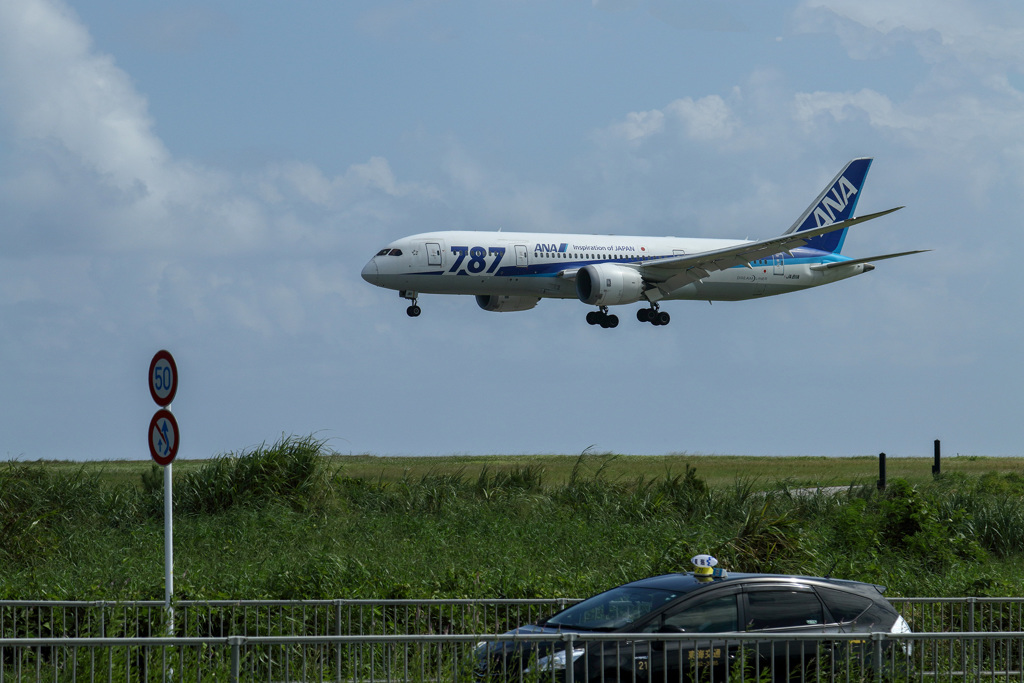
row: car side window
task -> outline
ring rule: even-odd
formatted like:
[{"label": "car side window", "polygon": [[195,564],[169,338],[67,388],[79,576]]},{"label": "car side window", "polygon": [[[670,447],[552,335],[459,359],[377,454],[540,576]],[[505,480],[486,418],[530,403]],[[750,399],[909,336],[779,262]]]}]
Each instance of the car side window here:
[{"label": "car side window", "polygon": [[747,593],[747,602],[748,608],[746,630],[755,630],[817,626],[822,626],[824,622],[823,610],[821,602],[814,592],[778,589],[774,590],[754,591]]},{"label": "car side window", "polygon": [[668,612],[654,624],[650,625],[646,630],[651,632],[664,629],[689,633],[708,633],[735,632],[738,628],[737,594],[731,594]]},{"label": "car side window", "polygon": [[816,588],[829,611],[837,623],[848,623],[854,621],[872,605],[872,601],[867,597],[853,593],[828,588],[816,587]]}]

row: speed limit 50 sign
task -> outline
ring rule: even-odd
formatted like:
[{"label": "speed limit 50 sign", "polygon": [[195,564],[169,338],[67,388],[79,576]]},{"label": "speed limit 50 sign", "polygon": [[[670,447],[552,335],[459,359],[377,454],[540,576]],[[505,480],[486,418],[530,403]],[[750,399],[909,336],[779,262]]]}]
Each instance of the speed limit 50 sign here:
[{"label": "speed limit 50 sign", "polygon": [[172,355],[166,350],[157,351],[151,362],[149,372],[149,387],[152,398],[160,407],[167,407],[172,403],[177,389],[177,369]]}]

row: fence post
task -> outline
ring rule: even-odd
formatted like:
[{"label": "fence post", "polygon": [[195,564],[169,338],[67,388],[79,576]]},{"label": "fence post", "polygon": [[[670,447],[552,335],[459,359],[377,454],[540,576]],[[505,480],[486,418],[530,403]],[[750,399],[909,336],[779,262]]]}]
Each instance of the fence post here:
[{"label": "fence post", "polygon": [[934,442],[934,463],[932,467],[932,472],[933,476],[939,476],[941,473],[941,463],[940,444],[940,440],[936,439]]},{"label": "fence post", "polygon": [[[342,621],[342,605],[340,600],[334,599],[335,613],[335,635],[340,636],[345,635],[343,630]],[[336,664],[335,668],[336,672],[335,680],[340,682],[342,669],[342,644],[340,640],[336,645],[335,652]]]},{"label": "fence post", "polygon": [[575,683],[574,678],[574,663],[573,659],[574,651],[574,635],[571,631],[564,634],[564,650],[566,666],[565,683]]},{"label": "fence post", "polygon": [[240,672],[240,648],[242,636],[229,636],[228,641],[231,651],[231,660],[230,683],[238,683]]},{"label": "fence post", "polygon": [[882,640],[885,634],[878,632],[871,633],[873,644],[873,679],[880,682],[884,679],[883,672],[883,663]]},{"label": "fence post", "polygon": [[879,478],[877,484],[878,490],[883,491],[886,487],[886,455],[884,452],[879,454]]}]

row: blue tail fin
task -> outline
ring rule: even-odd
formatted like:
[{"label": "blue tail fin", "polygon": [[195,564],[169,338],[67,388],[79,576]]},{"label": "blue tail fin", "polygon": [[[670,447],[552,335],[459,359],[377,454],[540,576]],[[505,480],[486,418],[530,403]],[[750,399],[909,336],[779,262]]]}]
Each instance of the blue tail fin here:
[{"label": "blue tail fin", "polygon": [[[872,162],[872,158],[858,158],[849,162],[821,193],[786,233],[787,234],[842,221],[853,217],[859,195]],[[829,253],[840,253],[848,230],[844,229],[812,238],[805,246]]]}]

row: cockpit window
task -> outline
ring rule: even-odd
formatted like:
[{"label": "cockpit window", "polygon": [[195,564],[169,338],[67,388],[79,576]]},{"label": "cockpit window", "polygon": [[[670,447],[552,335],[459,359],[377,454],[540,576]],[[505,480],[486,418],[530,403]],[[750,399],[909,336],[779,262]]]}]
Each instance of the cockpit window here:
[{"label": "cockpit window", "polygon": [[390,255],[393,256],[399,256],[403,255],[401,249],[391,249],[390,251]]},{"label": "cockpit window", "polygon": [[377,252],[376,256],[385,256],[389,254],[390,250],[391,249],[385,248]]},{"label": "cockpit window", "polygon": [[377,253],[376,256],[401,256],[402,254],[401,249],[393,248],[384,248]]}]

